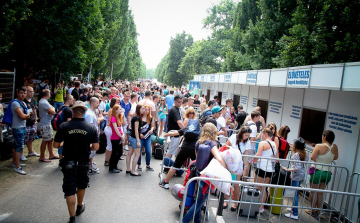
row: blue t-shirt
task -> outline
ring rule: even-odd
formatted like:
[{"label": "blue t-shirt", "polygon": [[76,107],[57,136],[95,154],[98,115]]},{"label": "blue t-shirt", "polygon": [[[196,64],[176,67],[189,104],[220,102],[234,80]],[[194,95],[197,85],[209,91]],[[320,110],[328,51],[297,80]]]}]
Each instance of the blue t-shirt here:
[{"label": "blue t-shirt", "polygon": [[167,95],[166,98],[166,102],[167,106],[169,109],[173,106],[174,102],[174,96],[172,95]]},{"label": "blue t-shirt", "polygon": [[128,113],[131,109],[131,105],[129,101],[126,105],[125,102],[124,103],[123,98],[120,103],[120,104],[125,111],[125,117],[127,118]]},{"label": "blue t-shirt", "polygon": [[165,94],[163,95],[167,95],[168,94],[168,90],[166,88],[163,93]]}]

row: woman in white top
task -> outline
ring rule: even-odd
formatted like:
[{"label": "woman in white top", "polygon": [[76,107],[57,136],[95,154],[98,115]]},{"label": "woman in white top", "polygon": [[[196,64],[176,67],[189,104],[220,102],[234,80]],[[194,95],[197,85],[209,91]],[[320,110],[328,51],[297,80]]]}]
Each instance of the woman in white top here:
[{"label": "woman in white top", "polygon": [[[266,158],[278,158],[278,152],[275,143],[270,139],[273,135],[272,129],[266,128],[262,130],[262,137],[263,141],[261,142],[260,142],[256,156],[263,157],[254,159],[255,163],[258,159],[257,168],[255,172],[254,182],[259,183],[264,183],[269,184],[272,176],[275,171],[274,166],[274,160],[270,160]],[[266,187],[258,187],[262,194],[262,203],[265,203],[267,195],[265,188]],[[262,204],[259,211],[260,213],[264,212],[264,207]]]},{"label": "woman in white top", "polygon": [[[322,144],[317,144],[315,147],[311,156],[311,160],[312,160],[316,163],[329,164],[338,159],[338,148],[336,144],[333,144],[335,137],[333,132],[329,130],[324,130],[322,137]],[[315,168],[315,172],[311,175],[310,180],[310,184],[312,188],[319,189],[325,189],[326,185],[330,182],[331,178],[331,173],[328,166],[316,165],[311,165]],[[323,193],[318,193],[314,196],[315,193],[311,193],[312,207],[317,208],[321,208],[323,200]],[[318,215],[320,211],[313,211],[312,214],[314,215]],[[315,201],[314,199],[315,196]]]},{"label": "woman in white top", "polygon": [[[238,134],[233,134],[228,140],[225,145],[230,146],[235,149],[239,149],[241,154],[244,155],[248,155],[251,148],[249,139],[250,137],[250,133],[253,131],[248,127],[246,126],[241,128]],[[248,158],[243,157],[243,161],[245,165],[244,171],[242,176],[237,176],[237,181],[241,180],[241,178],[246,179],[248,175],[249,167],[249,165]],[[234,186],[234,194],[235,200],[239,200],[240,193],[240,189],[238,184]],[[231,211],[236,211],[238,203],[233,203],[232,208],[231,206]],[[228,204],[228,202],[224,202],[223,208],[227,208]],[[228,200],[229,196],[225,195],[225,200]]]}]

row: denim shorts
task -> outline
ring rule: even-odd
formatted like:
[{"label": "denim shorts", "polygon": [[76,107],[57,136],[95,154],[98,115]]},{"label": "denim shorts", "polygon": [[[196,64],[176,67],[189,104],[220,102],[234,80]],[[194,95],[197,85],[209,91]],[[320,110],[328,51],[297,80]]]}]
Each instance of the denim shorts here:
[{"label": "denim shorts", "polygon": [[140,148],[138,147],[137,146],[136,138],[134,138],[130,136],[129,137],[129,142],[131,147],[135,149]]},{"label": "denim shorts", "polygon": [[163,121],[165,122],[166,121],[166,117],[164,118],[160,118],[160,122]]},{"label": "denim shorts", "polygon": [[15,149],[15,152],[22,152],[24,147],[24,141],[26,133],[26,128],[24,127],[25,128],[20,128],[12,129],[14,140],[13,149]]}]

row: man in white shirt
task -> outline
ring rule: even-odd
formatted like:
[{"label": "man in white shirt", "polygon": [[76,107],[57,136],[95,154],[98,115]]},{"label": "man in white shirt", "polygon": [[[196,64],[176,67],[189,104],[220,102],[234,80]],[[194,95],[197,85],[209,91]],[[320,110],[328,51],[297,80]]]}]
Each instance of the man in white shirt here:
[{"label": "man in white shirt", "polygon": [[258,122],[260,118],[260,112],[256,111],[253,111],[251,114],[251,120],[247,122],[246,122],[245,126],[248,126],[252,131],[252,133],[250,135],[251,146],[251,150],[249,151],[249,155],[255,155],[255,149],[256,143],[255,141],[260,139],[261,135],[262,134],[257,134],[257,129],[256,122]]},{"label": "man in white shirt", "polygon": [[133,116],[135,115],[137,103],[136,103],[138,99],[136,98],[138,98],[138,94],[136,93],[131,93],[130,98],[131,109],[130,109],[128,117],[129,116],[130,116],[129,121],[129,125],[131,122],[132,115]]},{"label": "man in white shirt", "polygon": [[226,126],[226,121],[225,117],[224,117],[227,111],[224,106],[223,108],[222,106],[220,116],[216,121],[217,121],[217,127],[219,131],[223,131],[225,133],[220,135],[219,136],[219,140],[222,145],[226,143],[227,140],[228,139],[223,137],[228,137]]},{"label": "man in white shirt", "polygon": [[[98,126],[99,123],[95,113],[95,111],[99,106],[99,99],[98,99],[95,97],[91,97],[90,100],[90,106],[88,110],[86,111],[85,116],[85,120],[89,123],[95,126],[97,130],[99,129]],[[92,174],[96,173],[99,174],[100,172],[99,168],[96,168],[95,164],[92,162],[95,155],[96,151],[91,151],[90,156],[90,162],[89,169],[89,173]]]}]

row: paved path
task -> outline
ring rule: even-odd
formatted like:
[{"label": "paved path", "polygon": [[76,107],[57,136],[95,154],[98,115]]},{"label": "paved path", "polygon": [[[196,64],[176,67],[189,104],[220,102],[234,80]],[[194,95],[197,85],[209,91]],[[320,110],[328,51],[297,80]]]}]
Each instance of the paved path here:
[{"label": "paved path", "polygon": [[[158,186],[159,179],[158,174],[160,170],[160,160],[151,159],[155,172],[142,171],[142,177],[134,177],[125,174],[125,160],[119,162],[119,167],[124,170],[119,174],[111,174],[107,172],[107,167],[103,167],[104,155],[100,155],[96,155],[94,159],[101,171],[100,174],[92,175],[90,179],[90,188],[87,189],[85,196],[86,210],[82,215],[77,218],[77,222],[140,222],[144,223],[151,222],[174,222],[179,221],[179,202],[171,196],[171,192]],[[43,164],[43,168],[32,172],[28,172],[27,179],[16,184],[9,188],[6,193],[1,196],[0,201],[0,222],[27,222],[42,222],[46,223],[53,222],[68,222],[68,211],[62,191],[62,174],[59,168],[57,167],[58,161],[54,161],[48,164]],[[181,183],[184,178],[174,177],[172,183]],[[145,163],[144,156],[143,163]]]}]

